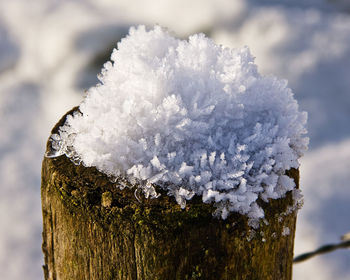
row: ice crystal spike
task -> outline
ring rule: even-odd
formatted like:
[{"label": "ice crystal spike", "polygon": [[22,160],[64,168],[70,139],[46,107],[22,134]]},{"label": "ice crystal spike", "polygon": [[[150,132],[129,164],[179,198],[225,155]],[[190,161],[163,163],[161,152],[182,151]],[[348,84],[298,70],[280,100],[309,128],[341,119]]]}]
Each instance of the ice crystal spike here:
[{"label": "ice crystal spike", "polygon": [[111,183],[115,184],[117,182],[118,178],[114,176],[109,176],[108,179]]},{"label": "ice crystal spike", "polygon": [[50,136],[49,143],[49,144],[44,156],[47,158],[55,158],[65,154],[62,148],[62,142],[61,137],[57,134],[53,134]]},{"label": "ice crystal spike", "polygon": [[50,149],[46,151],[44,155],[47,158],[54,158],[64,155],[64,152],[51,149]]}]

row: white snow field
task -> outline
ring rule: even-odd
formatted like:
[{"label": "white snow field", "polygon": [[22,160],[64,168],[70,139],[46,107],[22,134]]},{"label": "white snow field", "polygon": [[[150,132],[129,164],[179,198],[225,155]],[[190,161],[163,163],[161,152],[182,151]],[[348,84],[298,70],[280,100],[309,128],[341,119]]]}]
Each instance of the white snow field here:
[{"label": "white snow field", "polygon": [[[40,167],[46,141],[53,125],[67,111],[82,101],[85,90],[98,82],[97,75],[112,49],[122,37],[126,35],[131,25],[144,24],[150,26],[159,24],[183,39],[194,33],[203,31],[217,43],[230,47],[242,48],[246,45],[250,48],[260,73],[264,75],[274,75],[281,79],[287,79],[301,110],[308,112],[309,149],[301,161],[301,186],[305,200],[304,207],[299,211],[295,249],[296,254],[312,250],[323,244],[337,242],[341,236],[350,230],[350,224],[347,214],[350,210],[350,78],[350,21],[349,6],[346,1],[337,0],[281,1],[233,1],[229,0],[211,1],[155,1],[91,1],[48,1],[0,0],[0,210],[0,278],[13,280],[25,278],[31,280],[43,279],[41,243]],[[294,279],[350,279],[350,251],[340,250],[323,256],[319,256],[294,266]]]}]

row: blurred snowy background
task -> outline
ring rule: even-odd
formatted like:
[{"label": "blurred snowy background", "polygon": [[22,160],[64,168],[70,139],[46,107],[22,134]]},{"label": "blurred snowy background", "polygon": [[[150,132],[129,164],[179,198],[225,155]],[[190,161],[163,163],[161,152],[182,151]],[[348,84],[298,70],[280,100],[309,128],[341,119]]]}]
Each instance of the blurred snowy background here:
[{"label": "blurred snowy background", "polygon": [[[254,1],[234,0],[151,0],[147,1],[105,0],[60,0],[13,1],[0,0],[0,222],[0,279],[43,279],[42,269],[41,236],[40,169],[46,140],[52,127],[65,112],[81,101],[85,90],[97,82],[96,76],[115,45],[126,33],[130,25],[145,24],[150,26],[157,23],[168,28],[181,38],[193,33],[203,32],[219,43],[233,47],[249,46],[262,73],[271,74],[288,80],[302,109],[309,112],[309,123],[310,149],[301,161],[301,185],[305,198],[305,205],[299,213],[295,249],[296,255],[316,248],[325,243],[338,242],[340,236],[350,230],[350,106],[350,0],[259,0]],[[323,256],[319,256],[294,266],[294,279],[350,279],[350,250],[340,250]]]}]

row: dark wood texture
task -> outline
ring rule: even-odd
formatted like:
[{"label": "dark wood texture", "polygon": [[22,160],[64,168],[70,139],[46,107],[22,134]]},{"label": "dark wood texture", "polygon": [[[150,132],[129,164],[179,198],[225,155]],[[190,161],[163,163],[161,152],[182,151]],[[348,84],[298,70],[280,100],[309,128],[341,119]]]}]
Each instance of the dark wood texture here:
[{"label": "dark wood texture", "polygon": [[[44,273],[46,279],[84,280],[89,279],[146,279],[153,280],[180,279],[241,279],[262,279],[291,280],[292,271],[293,247],[296,217],[295,212],[287,214],[293,202],[291,192],[284,198],[266,203],[260,202],[265,211],[266,221],[261,221],[259,229],[255,230],[248,226],[246,217],[234,213],[226,221],[212,216],[214,209],[212,205],[202,203],[199,197],[193,198],[183,210],[172,197],[167,196],[164,191],[157,189],[162,195],[156,199],[147,199],[140,195],[140,203],[134,196],[135,186],[119,178],[114,184],[107,177],[95,169],[73,164],[65,155],[55,158],[44,158],[42,168],[42,184],[41,188],[43,221],[43,250],[45,258]],[[299,184],[299,170],[290,170],[288,174]],[[64,121],[64,116],[52,131],[55,132]],[[122,184],[129,186],[122,190],[117,186]],[[290,232],[289,236],[284,234],[286,227]]]}]

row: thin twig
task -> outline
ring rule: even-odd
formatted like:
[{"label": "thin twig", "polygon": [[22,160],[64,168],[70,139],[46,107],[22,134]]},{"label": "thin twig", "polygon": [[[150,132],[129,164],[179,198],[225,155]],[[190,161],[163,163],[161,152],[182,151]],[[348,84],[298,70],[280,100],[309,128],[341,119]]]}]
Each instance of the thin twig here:
[{"label": "thin twig", "polygon": [[350,247],[350,240],[346,240],[336,244],[328,244],[321,247],[314,251],[302,254],[294,258],[293,262],[296,263],[304,261],[308,259],[317,255],[328,253],[338,249]]}]

